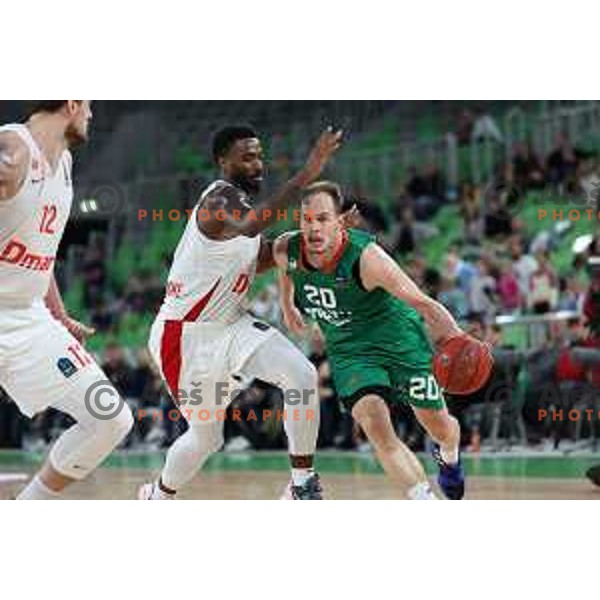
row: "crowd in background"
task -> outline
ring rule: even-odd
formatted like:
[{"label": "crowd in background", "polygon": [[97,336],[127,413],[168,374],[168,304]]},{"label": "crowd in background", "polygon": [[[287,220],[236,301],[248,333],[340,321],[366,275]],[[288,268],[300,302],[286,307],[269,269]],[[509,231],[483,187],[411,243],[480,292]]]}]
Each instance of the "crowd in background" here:
[{"label": "crowd in background", "polygon": [[[552,252],[562,232],[553,226],[532,237],[511,208],[518,194],[551,186],[561,193],[588,195],[599,172],[597,158],[574,148],[565,135],[558,136],[554,150],[547,157],[537,157],[529,144],[516,144],[510,161],[498,165],[492,193],[466,181],[456,190],[450,190],[442,171],[434,164],[412,169],[390,210],[384,212],[377,204],[357,198],[365,228],[377,233],[381,244],[400,261],[406,271],[422,289],[445,305],[470,333],[500,348],[510,348],[500,327],[493,323],[496,315],[543,314],[561,309],[587,315],[543,330],[537,344],[542,351],[528,358],[530,380],[525,388],[523,409],[529,443],[538,443],[548,437],[548,423],[540,423],[535,413],[539,405],[538,386],[549,379],[558,383],[590,380],[589,370],[573,362],[568,351],[571,347],[596,345],[600,335],[596,306],[593,302],[595,279],[591,283],[586,261],[590,255],[600,254],[600,239],[595,237],[587,250],[572,257],[572,267],[567,274],[558,274],[552,263]],[[124,446],[131,448],[164,448],[187,427],[183,419],[171,418],[174,406],[146,349],[130,350],[111,342],[102,354],[101,366],[139,417]],[[87,249],[82,270],[84,281],[83,301],[93,324],[100,332],[113,333],[126,315],[155,315],[162,300],[164,281],[159,272],[133,271],[120,289],[110,281],[103,245],[97,242]],[[318,369],[322,412],[319,446],[323,448],[364,449],[364,438],[337,400],[323,341],[315,329],[307,340],[297,340]],[[68,423],[68,418],[51,410],[31,421],[20,416],[16,408],[5,399],[0,401],[0,439],[5,446],[43,449]],[[276,420],[251,422],[226,420],[226,450],[286,447],[282,424]],[[460,242],[448,247],[440,264],[428,264],[420,249],[439,233],[430,219],[451,202],[459,207],[463,229]],[[449,404],[463,424],[465,446],[476,452],[488,434],[485,389],[478,398],[449,398]],[[235,400],[233,407],[246,412],[254,407],[277,406],[281,401],[280,392],[258,380]],[[423,449],[427,441],[408,408],[397,406],[393,414],[399,433],[414,449]],[[253,313],[282,328],[275,286],[267,286],[253,299]],[[514,367],[493,373],[493,382],[508,379],[512,388],[523,372]],[[479,123],[479,131],[496,138],[492,122]],[[169,268],[167,256],[161,270]]]}]

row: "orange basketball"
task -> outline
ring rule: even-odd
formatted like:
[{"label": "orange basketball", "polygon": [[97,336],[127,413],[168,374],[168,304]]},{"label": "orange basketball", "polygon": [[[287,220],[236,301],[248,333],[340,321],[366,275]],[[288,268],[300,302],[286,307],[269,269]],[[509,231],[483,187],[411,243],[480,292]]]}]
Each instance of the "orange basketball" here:
[{"label": "orange basketball", "polygon": [[468,395],[480,389],[490,377],[493,365],[493,357],[488,345],[468,335],[464,334],[453,337],[445,341],[437,350],[433,359],[433,373],[439,385],[448,393],[460,395]]}]

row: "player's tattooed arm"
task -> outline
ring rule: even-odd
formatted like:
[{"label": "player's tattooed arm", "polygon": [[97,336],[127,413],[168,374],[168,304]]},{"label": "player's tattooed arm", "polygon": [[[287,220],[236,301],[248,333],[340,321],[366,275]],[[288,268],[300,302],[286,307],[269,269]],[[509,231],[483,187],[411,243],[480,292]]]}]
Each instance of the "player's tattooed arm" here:
[{"label": "player's tattooed arm", "polygon": [[306,324],[299,309],[296,307],[294,299],[294,285],[292,280],[287,273],[288,261],[288,243],[291,233],[284,233],[275,240],[273,249],[274,259],[278,269],[278,281],[280,304],[284,322],[288,330],[295,335],[302,336],[306,333],[307,329]]},{"label": "player's tattooed arm", "polygon": [[298,201],[301,195],[302,189],[317,179],[331,158],[341,145],[343,132],[328,128],[321,135],[313,147],[302,169],[276,191],[272,197],[256,206],[255,210],[250,210],[240,201],[239,192],[232,186],[222,186],[206,197],[202,207],[208,211],[208,215],[198,213],[198,225],[201,231],[216,239],[230,239],[241,235],[252,237],[256,236],[273,224],[282,210]]},{"label": "player's tattooed arm", "polygon": [[95,333],[94,329],[70,317],[67,312],[65,307],[57,284],[54,276],[52,276],[48,290],[45,299],[46,306],[54,318],[63,324],[70,333],[76,338],[78,342],[83,343],[87,337]]},{"label": "player's tattooed arm", "polygon": [[420,313],[429,329],[432,340],[436,345],[451,337],[462,334],[462,331],[448,310],[440,303],[423,293],[419,288],[401,268],[382,248],[375,244],[370,244],[362,253],[360,261],[360,273],[363,286],[369,291],[378,288],[382,288],[392,295],[412,306]]},{"label": "player's tattooed arm", "polygon": [[27,163],[29,156],[29,152],[26,146],[17,134],[10,132],[0,133],[0,201],[12,199],[17,193],[23,182],[27,169]]}]

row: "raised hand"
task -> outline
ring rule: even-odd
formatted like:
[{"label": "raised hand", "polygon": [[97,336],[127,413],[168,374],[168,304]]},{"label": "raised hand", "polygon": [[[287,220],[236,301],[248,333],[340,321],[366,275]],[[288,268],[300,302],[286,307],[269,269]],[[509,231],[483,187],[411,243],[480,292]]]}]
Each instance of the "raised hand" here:
[{"label": "raised hand", "polygon": [[303,168],[303,174],[307,180],[306,185],[317,179],[330,159],[341,146],[343,131],[339,130],[334,132],[331,126],[322,133],[312,149]]}]

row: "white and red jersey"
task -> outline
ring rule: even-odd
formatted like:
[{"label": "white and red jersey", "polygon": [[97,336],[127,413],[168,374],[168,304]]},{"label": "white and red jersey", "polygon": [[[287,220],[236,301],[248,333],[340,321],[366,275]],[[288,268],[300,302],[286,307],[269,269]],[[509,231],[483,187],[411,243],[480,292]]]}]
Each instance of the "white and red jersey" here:
[{"label": "white and red jersey", "polygon": [[176,251],[168,279],[165,299],[158,316],[161,320],[174,320],[188,322],[211,322],[227,324],[237,321],[248,309],[248,292],[255,275],[260,245],[260,236],[251,237],[243,236],[221,241],[210,239],[199,230],[197,222],[197,213],[202,207],[202,202],[207,195],[218,186],[231,185],[228,182],[217,180],[204,191],[198,204],[192,213]]},{"label": "white and red jersey", "polygon": [[27,173],[19,191],[12,199],[0,201],[0,306],[29,306],[46,295],[53,270],[59,245],[71,210],[73,192],[71,172],[72,160],[69,151],[64,152],[53,174],[43,154],[26,126],[17,124],[0,127],[0,133],[12,132],[18,135],[29,149],[29,163]]}]

